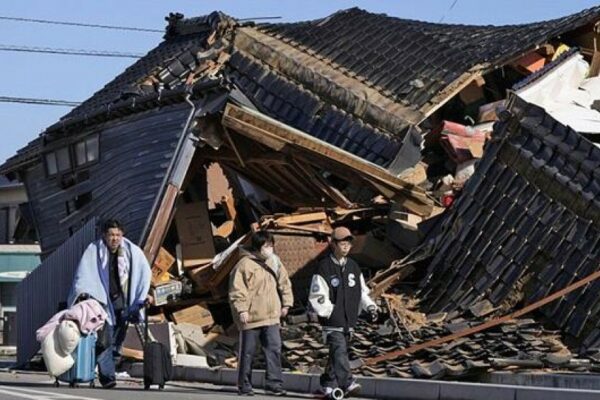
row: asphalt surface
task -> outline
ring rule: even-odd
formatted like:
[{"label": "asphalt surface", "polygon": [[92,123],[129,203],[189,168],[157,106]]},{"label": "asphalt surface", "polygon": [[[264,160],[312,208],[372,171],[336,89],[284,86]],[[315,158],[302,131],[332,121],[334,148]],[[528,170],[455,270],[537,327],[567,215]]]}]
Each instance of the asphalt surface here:
[{"label": "asphalt surface", "polygon": [[[20,400],[24,399],[43,400],[156,400],[171,399],[175,400],[192,399],[243,399],[248,397],[239,397],[235,387],[223,387],[205,384],[197,384],[185,382],[173,382],[169,384],[160,392],[156,387],[148,391],[144,390],[141,380],[135,379],[119,380],[117,387],[113,389],[90,388],[85,386],[78,388],[70,388],[66,384],[56,388],[53,381],[48,375],[36,373],[22,373],[0,372],[0,400]],[[305,394],[294,394],[290,393],[284,398],[293,399],[310,399],[315,397]],[[276,397],[264,395],[262,390],[258,389],[253,399],[273,399]]]}]

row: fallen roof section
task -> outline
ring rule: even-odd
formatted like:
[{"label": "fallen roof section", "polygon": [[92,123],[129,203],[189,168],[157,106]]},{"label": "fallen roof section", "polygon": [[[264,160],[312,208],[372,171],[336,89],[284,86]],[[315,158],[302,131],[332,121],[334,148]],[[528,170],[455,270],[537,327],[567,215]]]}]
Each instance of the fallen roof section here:
[{"label": "fallen roof section", "polygon": [[[580,134],[559,123],[541,108],[514,96],[511,100],[510,115],[504,115],[504,120],[496,125],[493,138],[473,177],[469,180],[460,199],[448,212],[438,229],[431,237],[434,255],[425,280],[421,283],[423,303],[429,311],[465,311],[477,301],[486,299],[501,310],[510,310],[520,302],[530,304],[595,271],[600,263],[600,149]],[[566,333],[574,337],[587,348],[600,345],[598,299],[599,281],[594,281],[583,288],[543,308],[542,312]]]}]

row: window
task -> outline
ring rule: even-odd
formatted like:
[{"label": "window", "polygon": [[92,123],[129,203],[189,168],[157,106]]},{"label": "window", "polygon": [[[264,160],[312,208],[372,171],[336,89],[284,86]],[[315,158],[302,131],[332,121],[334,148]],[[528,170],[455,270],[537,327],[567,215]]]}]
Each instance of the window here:
[{"label": "window", "polygon": [[75,167],[85,166],[99,160],[99,134],[96,134],[91,137],[71,145],[63,147],[51,152],[45,153],[45,163],[48,176],[53,176],[63,172],[70,171]]},{"label": "window", "polygon": [[99,139],[98,135],[96,135],[83,141],[79,142],[75,144],[74,149],[76,160],[77,166],[81,166],[98,160],[99,156]]},{"label": "window", "polygon": [[86,141],[87,157],[88,162],[92,162],[98,160],[99,152],[99,139],[98,135],[97,135]]},{"label": "window", "polygon": [[53,152],[45,154],[45,157],[47,173],[49,176],[54,175],[56,174],[58,170],[57,165],[56,156],[57,155]]},{"label": "window", "polygon": [[77,165],[82,165],[86,163],[86,155],[85,142],[80,142],[75,145],[75,149],[76,161]]},{"label": "window", "polygon": [[56,157],[57,161],[58,169],[59,172],[63,172],[71,169],[71,161],[68,147],[63,147],[65,148],[61,148],[56,151]]}]

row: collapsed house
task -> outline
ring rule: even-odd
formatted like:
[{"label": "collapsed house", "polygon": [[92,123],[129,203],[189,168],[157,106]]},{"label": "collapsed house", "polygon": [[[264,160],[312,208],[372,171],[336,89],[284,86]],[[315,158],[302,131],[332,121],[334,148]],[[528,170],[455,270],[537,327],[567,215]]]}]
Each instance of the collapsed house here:
[{"label": "collapsed house", "polygon": [[[522,221],[523,211],[552,199],[547,214],[562,206],[568,224],[576,214],[582,221],[572,228],[585,269],[597,266],[597,147],[578,133],[557,136],[544,154],[561,186],[581,188],[571,193],[532,176],[530,164],[542,169],[538,158],[517,157],[520,151],[496,144],[519,140],[541,146],[558,122],[543,116],[543,129],[520,117],[523,109],[542,115],[543,109],[524,106],[509,93],[536,104],[545,100],[532,87],[577,57],[570,85],[587,117],[597,117],[596,98],[580,93],[583,79],[599,75],[600,53],[596,44],[600,7],[557,20],[507,27],[446,25],[403,20],[352,8],[315,21],[259,25],[243,23],[221,13],[187,19],[171,13],[163,42],[2,165],[0,173],[25,183],[33,221],[46,261],[20,287],[18,364],[25,364],[38,350],[33,333],[64,301],[76,263],[87,242],[96,236],[95,220],[116,216],[124,222],[129,238],[140,245],[153,265],[153,293],[156,299],[156,336],[172,343],[172,351],[210,357],[212,363],[232,365],[235,359],[235,340],[227,303],[227,275],[237,260],[236,250],[253,228],[269,229],[276,233],[276,249],[293,278],[297,309],[286,337],[288,367],[311,366],[327,350],[306,332],[314,331],[303,305],[314,261],[327,249],[327,236],[335,225],[347,225],[358,235],[353,251],[377,295],[384,295],[390,316],[399,281],[410,276],[421,279],[421,295],[430,313],[454,313],[431,321],[450,321],[484,299],[504,311],[566,285],[573,274],[550,286],[536,286],[540,274],[569,265],[538,249],[543,240],[563,240],[562,224],[549,231],[543,223],[531,232],[544,210]],[[417,340],[409,329],[404,343],[387,327],[373,337],[366,327],[361,346],[354,348],[356,359],[376,356]],[[367,374],[437,376],[462,364],[458,357],[432,373],[429,358],[414,367],[389,363],[384,367],[355,365]],[[574,336],[596,343],[594,305],[560,318],[558,328],[570,326],[567,320],[583,320]],[[139,357],[139,344],[131,337],[128,356]],[[492,127],[507,107],[515,116]],[[539,104],[551,114],[563,106]],[[581,133],[594,141],[595,125]],[[564,158],[554,158],[549,148],[560,148]],[[522,125],[521,136],[507,134]],[[53,291],[39,289],[61,281]],[[439,328],[429,328],[429,337],[440,333]],[[500,163],[508,166],[499,181]],[[384,350],[372,345],[387,340]],[[429,267],[421,265],[434,254]],[[536,342],[532,352],[545,348]],[[553,261],[557,268],[544,268]]]}]

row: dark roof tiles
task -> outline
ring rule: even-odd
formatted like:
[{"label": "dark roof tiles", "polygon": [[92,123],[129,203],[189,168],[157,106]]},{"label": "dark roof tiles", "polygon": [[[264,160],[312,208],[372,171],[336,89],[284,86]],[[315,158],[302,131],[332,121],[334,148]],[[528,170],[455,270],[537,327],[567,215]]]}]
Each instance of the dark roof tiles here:
[{"label": "dark roof tiles", "polygon": [[[461,196],[448,212],[434,236],[437,244],[427,277],[422,283],[423,304],[427,304],[431,312],[469,309],[471,296],[464,294],[473,290],[497,306],[503,305],[516,290],[521,290],[524,303],[529,304],[587,275],[597,269],[600,262],[600,206],[585,199],[598,197],[585,196],[587,190],[600,186],[600,178],[582,167],[600,161],[600,153],[595,152],[586,138],[561,125],[546,114],[543,109],[513,97],[512,118],[496,125],[493,138],[472,179],[468,181]],[[600,318],[600,314],[594,302],[579,291],[540,310],[570,334],[583,336],[578,338],[581,342],[600,344],[586,339],[585,334]],[[459,279],[462,293],[457,294],[453,291]],[[518,282],[525,282],[526,288],[519,289]],[[487,279],[490,275],[499,279]]]},{"label": "dark roof tiles", "polygon": [[[416,107],[421,107],[438,92],[470,68],[478,64],[487,63],[497,64],[504,60],[515,56],[563,32],[577,28],[595,20],[600,16],[600,6],[567,17],[549,21],[521,25],[503,26],[477,26],[438,24],[390,17],[384,14],[375,14],[356,8],[340,11],[324,19],[297,23],[265,24],[258,27],[263,31],[332,63],[368,84],[390,94],[398,101],[404,100]],[[421,80],[423,84],[410,84],[417,79]]]}]

